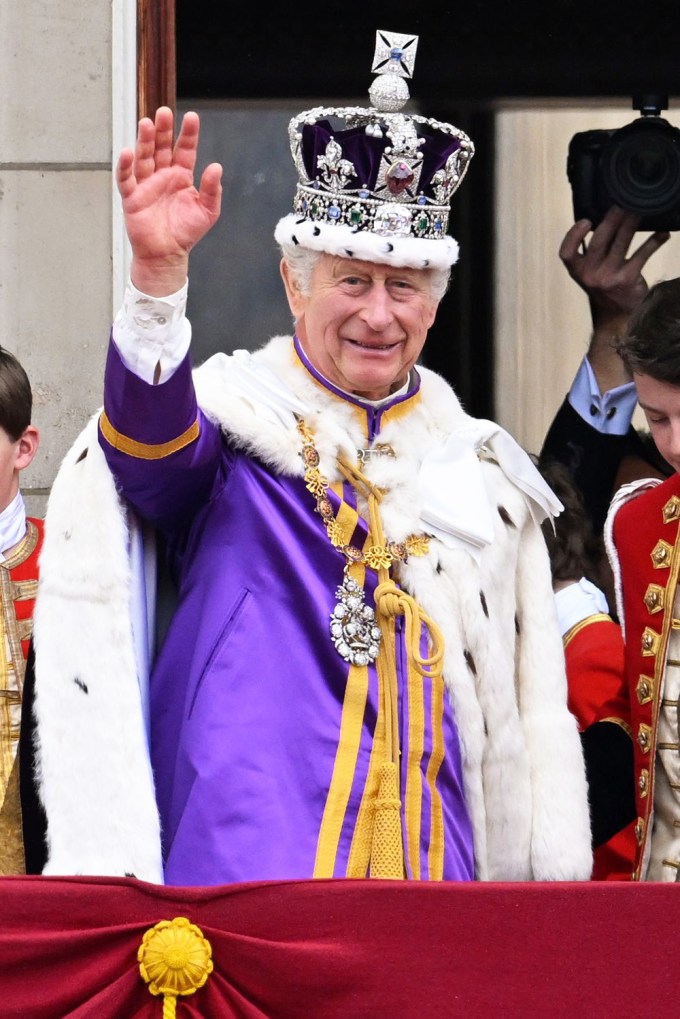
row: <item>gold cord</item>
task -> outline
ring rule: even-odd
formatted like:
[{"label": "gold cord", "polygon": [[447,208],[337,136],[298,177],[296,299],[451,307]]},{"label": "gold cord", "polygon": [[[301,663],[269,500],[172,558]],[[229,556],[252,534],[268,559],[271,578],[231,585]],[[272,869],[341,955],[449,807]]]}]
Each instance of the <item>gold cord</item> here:
[{"label": "gold cord", "polygon": [[[411,665],[420,676],[434,679],[441,676],[444,647],[443,635],[435,623],[418,605],[415,599],[399,588],[390,575],[390,568],[396,562],[403,562],[411,555],[424,556],[430,547],[427,535],[411,535],[402,542],[388,542],[384,534],[379,508],[384,494],[357,467],[338,456],[337,465],[342,475],[367,502],[369,531],[373,544],[363,551],[349,544],[338,523],[327,495],[329,481],[319,470],[319,456],[313,442],[313,435],[301,418],[297,418],[297,427],[303,441],[302,457],[305,465],[305,484],[316,501],[330,541],[346,557],[348,566],[359,561],[377,572],[378,582],[375,592],[376,619],[381,635],[376,664],[382,698],[382,715],[385,725],[385,759],[379,770],[379,784],[375,804],[372,845],[370,857],[370,876],[377,878],[403,879],[405,875],[400,793],[400,752],[395,633],[393,622],[399,615],[405,618],[405,643]],[[423,626],[428,634],[430,653],[424,658],[419,651]]]},{"label": "gold cord", "polygon": [[[389,573],[389,566],[382,562],[377,569],[379,582],[374,593],[377,620],[382,636],[377,665],[382,681],[386,752],[385,762],[381,768],[378,794],[376,799],[373,842],[370,867],[371,877],[404,878],[403,842],[401,826],[399,778],[399,759],[400,755],[398,705],[398,688],[394,631],[391,620],[404,615],[406,647],[414,668],[422,676],[441,677],[444,648],[443,636],[434,621],[420,609],[416,600],[397,586]],[[387,548],[379,511],[383,493],[356,467],[338,457],[338,465],[343,475],[367,499],[370,531],[375,547]],[[420,654],[420,642],[423,625],[427,629],[431,650],[430,656],[424,657]]]}]

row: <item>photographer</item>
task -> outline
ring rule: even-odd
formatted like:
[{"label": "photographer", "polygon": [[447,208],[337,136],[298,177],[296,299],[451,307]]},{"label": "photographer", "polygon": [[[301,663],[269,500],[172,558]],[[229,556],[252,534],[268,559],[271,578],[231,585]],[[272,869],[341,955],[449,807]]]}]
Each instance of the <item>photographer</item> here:
[{"label": "photographer", "polygon": [[616,341],[625,334],[630,317],[647,293],[647,283],[642,273],[651,256],[669,240],[668,231],[655,231],[628,254],[641,217],[612,206],[593,231],[590,221],[582,219],[575,222],[565,235],[559,250],[559,256],[570,275],[588,297],[593,327],[590,343],[570,389],[547,432],[541,452],[541,461],[553,460],[566,464],[583,496],[596,534],[601,535],[608,507],[614,493],[622,483],[640,476],[666,477],[671,471],[647,434],[637,432],[631,423],[637,400],[634,384],[616,349]]},{"label": "photographer", "polygon": [[[571,185],[575,222],[564,238],[559,253],[568,273],[588,296],[593,327],[590,345],[567,397],[547,433],[541,457],[566,463],[582,493],[596,534],[601,534],[610,500],[622,483],[640,477],[667,477],[671,470],[657,451],[648,434],[638,434],[631,424],[637,400],[632,380],[616,350],[616,344],[626,334],[629,320],[649,290],[642,272],[649,258],[671,237],[669,231],[679,229],[680,131],[659,115],[668,107],[668,96],[653,93],[639,93],[632,96],[632,105],[642,116],[617,130],[589,130],[577,133],[568,144],[567,175]],[[649,232],[648,238],[628,254],[635,232]]]}]

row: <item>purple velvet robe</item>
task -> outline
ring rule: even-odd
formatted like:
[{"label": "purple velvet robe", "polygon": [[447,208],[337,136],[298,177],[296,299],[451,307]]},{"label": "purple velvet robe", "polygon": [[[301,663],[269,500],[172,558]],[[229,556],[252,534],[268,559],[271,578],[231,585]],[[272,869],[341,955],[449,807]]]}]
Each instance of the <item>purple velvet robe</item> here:
[{"label": "purple velvet robe", "polygon": [[[188,358],[165,384],[151,387],[128,371],[111,342],[106,373],[105,412],[122,441],[109,443],[100,430],[100,443],[125,498],[165,536],[179,603],[151,674],[151,754],[161,821],[166,882],[179,885],[209,885],[251,880],[366,876],[367,801],[379,697],[376,667],[355,668],[341,658],[330,637],[329,622],[346,559],[331,543],[303,479],[278,474],[241,450],[198,409]],[[403,636],[397,620],[398,710],[401,752],[402,813],[407,877],[469,881],[475,875],[471,829],[463,790],[459,741],[452,707],[440,680],[409,676]],[[365,408],[367,441],[374,439],[386,409]],[[371,604],[377,576],[366,569],[366,600]],[[368,527],[359,516],[354,541],[361,546]],[[345,484],[344,500],[356,506],[351,486]],[[300,372],[313,371],[298,350]],[[347,399],[325,384],[333,400]],[[415,397],[417,385],[400,403]]]}]

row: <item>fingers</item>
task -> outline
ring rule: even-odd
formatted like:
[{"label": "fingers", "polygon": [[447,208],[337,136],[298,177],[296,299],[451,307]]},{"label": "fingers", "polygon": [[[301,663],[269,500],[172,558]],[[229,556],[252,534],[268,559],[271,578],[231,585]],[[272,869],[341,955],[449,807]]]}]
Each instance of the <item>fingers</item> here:
[{"label": "fingers", "polygon": [[188,112],[184,115],[176,143],[174,140],[174,118],[172,110],[168,107],[158,107],[154,119],[146,117],[139,120],[134,157],[134,175],[138,181],[144,181],[156,171],[165,169],[173,165],[177,165],[193,173],[196,160],[199,132],[199,116],[194,112]]},{"label": "fingers", "polygon": [[594,230],[588,246],[588,252],[593,260],[605,259],[611,251],[619,261],[624,258],[636,229],[639,218],[615,206],[610,208]]},{"label": "fingers", "polygon": [[571,270],[571,268],[581,255],[579,249],[585,238],[592,228],[590,220],[579,220],[569,229],[562,242],[559,251],[559,257],[568,269]]},{"label": "fingers", "polygon": [[593,271],[605,270],[608,274],[625,272],[631,278],[637,277],[647,261],[669,238],[670,234],[666,232],[656,232],[648,238],[628,257],[629,248],[641,221],[640,215],[612,206],[594,230],[586,249],[581,248],[592,225],[586,220],[579,220],[568,231],[559,249],[559,256],[572,276],[580,282]]},{"label": "fingers", "polygon": [[154,118],[155,138],[154,161],[155,169],[162,169],[171,165],[173,153],[173,113],[168,107],[159,107]]},{"label": "fingers", "polygon": [[173,163],[193,172],[196,163],[200,124],[198,115],[194,111],[189,111],[184,115],[173,153]]},{"label": "fingers", "polygon": [[603,252],[608,251],[618,260],[623,261],[625,258],[634,235],[639,225],[640,217],[617,207],[612,207],[607,213],[598,228],[602,228],[601,239]]},{"label": "fingers", "polygon": [[134,173],[134,152],[130,149],[124,149],[120,153],[116,169],[116,180],[119,192],[123,200],[129,197],[133,192],[136,186],[136,179]]},{"label": "fingers", "polygon": [[133,173],[137,181],[142,181],[151,175],[155,168],[155,156],[156,132],[155,123],[149,118],[143,118],[139,121],[136,142],[134,153]]},{"label": "fingers", "polygon": [[670,239],[670,233],[658,231],[649,236],[630,256],[628,262],[637,268],[640,272],[650,257]]},{"label": "fingers", "polygon": [[219,217],[221,207],[222,189],[221,181],[222,173],[222,166],[218,163],[211,163],[204,171],[201,178],[199,193],[199,199],[208,216],[214,221]]}]

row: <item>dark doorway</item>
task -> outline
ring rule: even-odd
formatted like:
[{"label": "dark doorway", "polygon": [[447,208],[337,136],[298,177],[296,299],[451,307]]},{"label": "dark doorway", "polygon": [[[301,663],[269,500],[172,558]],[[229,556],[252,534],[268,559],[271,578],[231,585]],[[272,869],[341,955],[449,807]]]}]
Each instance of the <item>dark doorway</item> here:
[{"label": "dark doorway", "polygon": [[[636,91],[680,95],[680,72],[677,56],[680,21],[675,0],[551,0],[524,0],[504,5],[472,0],[447,7],[437,3],[373,5],[368,18],[340,3],[330,2],[311,10],[280,5],[265,15],[259,6],[194,0],[144,0],[140,0],[140,95],[147,113],[162,101],[183,108],[204,106],[208,112],[228,102],[241,126],[224,151],[227,210],[230,199],[238,203],[236,215],[249,228],[271,213],[270,227],[263,223],[245,258],[240,258],[237,228],[226,220],[227,235],[197,249],[189,297],[197,316],[198,357],[225,346],[225,328],[238,322],[231,346],[257,346],[273,331],[288,329],[285,310],[262,308],[255,295],[266,276],[274,294],[278,286],[272,226],[289,209],[268,207],[267,196],[276,194],[243,154],[250,145],[254,157],[267,149],[266,134],[282,107],[295,113],[306,106],[340,99],[366,101],[376,28],[419,34],[419,47],[411,92],[421,112],[461,126],[474,140],[477,151],[467,178],[453,202],[451,231],[461,244],[461,258],[428,345],[427,363],[451,381],[469,412],[493,418],[493,255],[494,103],[509,98],[631,97]],[[215,298],[231,289],[233,304],[225,310]],[[281,174],[279,141],[270,136],[270,146]],[[247,201],[257,199],[257,217],[248,217]],[[263,263],[251,257],[259,248]]]}]

